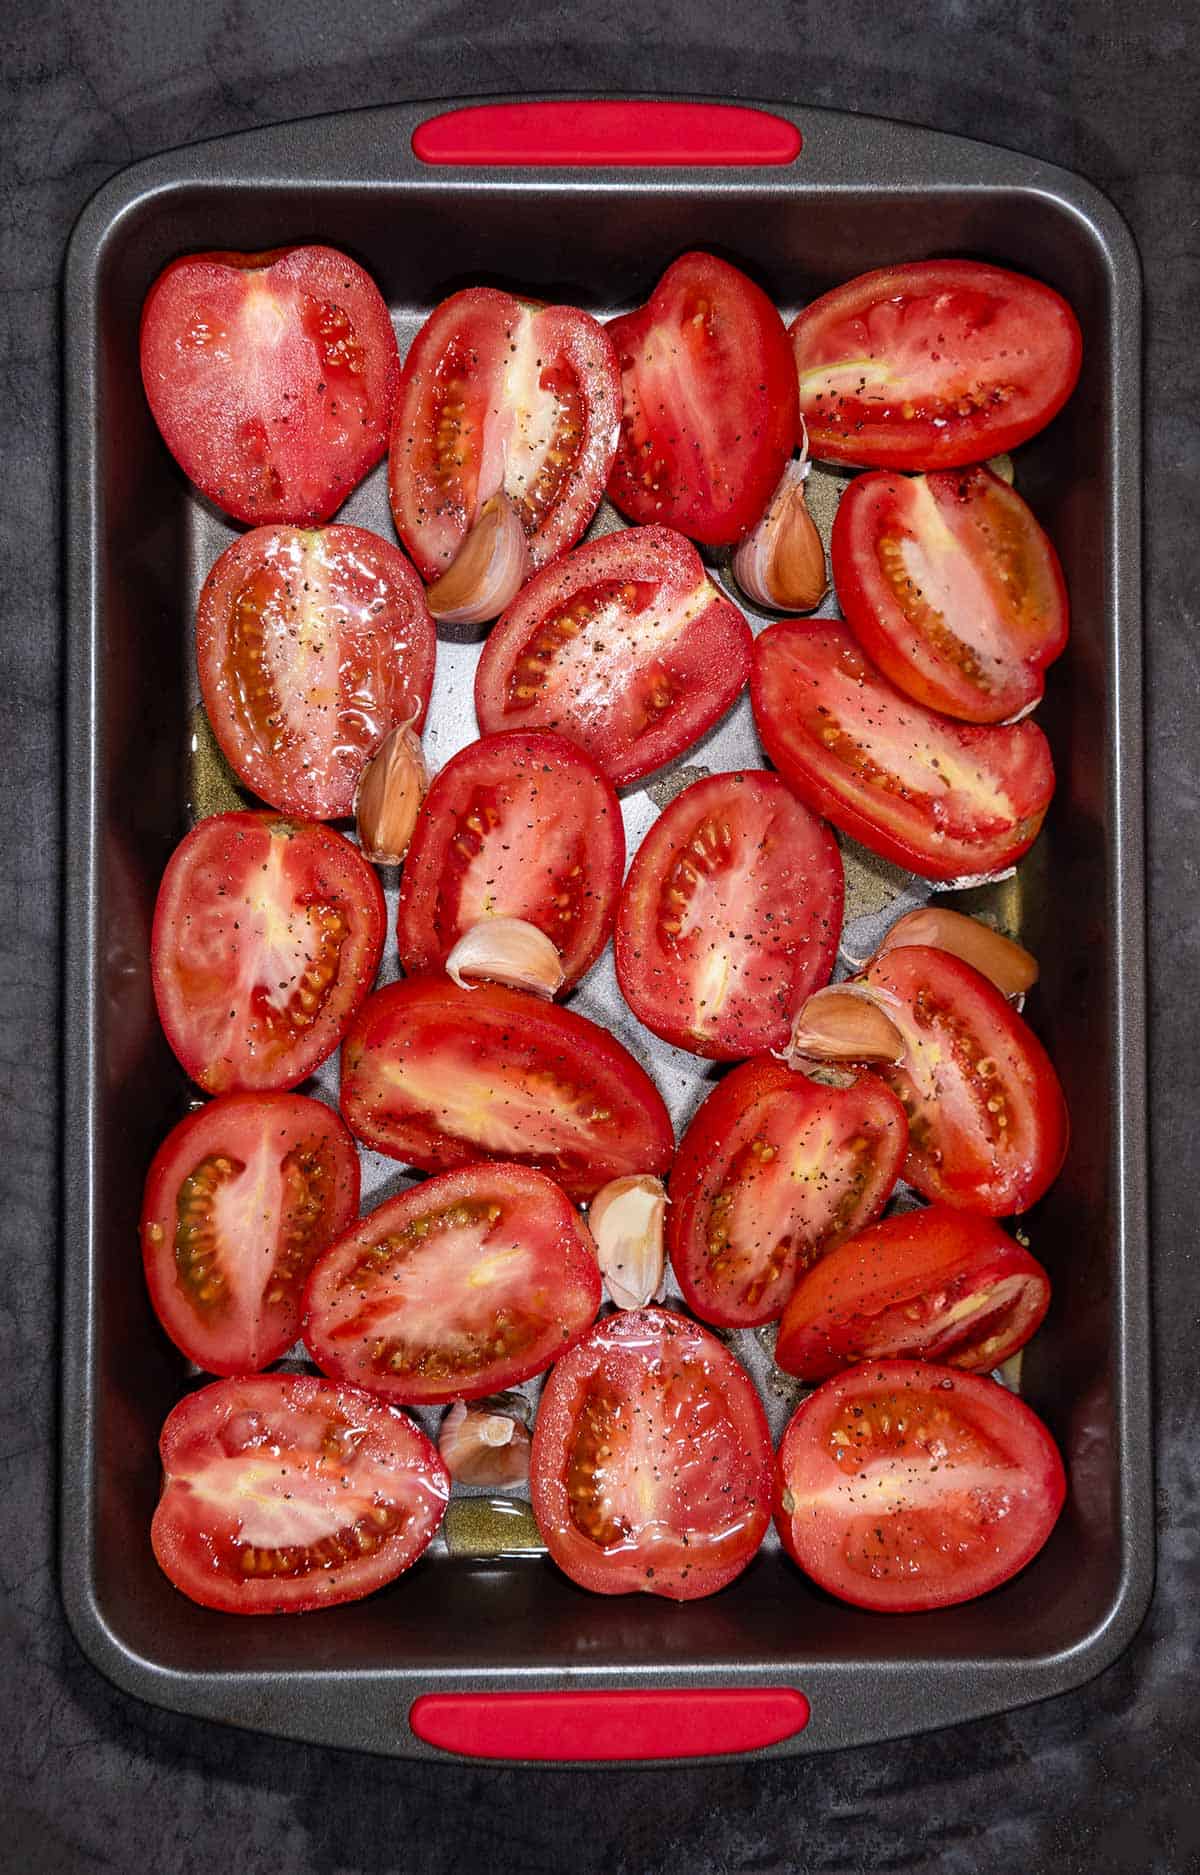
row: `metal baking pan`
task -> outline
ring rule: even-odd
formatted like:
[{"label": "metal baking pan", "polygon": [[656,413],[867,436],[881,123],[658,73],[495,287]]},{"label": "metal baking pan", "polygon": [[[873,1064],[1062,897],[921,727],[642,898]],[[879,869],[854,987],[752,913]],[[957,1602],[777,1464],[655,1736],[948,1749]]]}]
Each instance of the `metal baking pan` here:
[{"label": "metal baking pan", "polygon": [[[1140,586],[1140,271],[1130,235],[1107,201],[1074,175],[980,144],[869,119],[781,106],[752,111],[570,102],[466,118],[447,105],[370,110],[252,132],[140,163],[108,184],[84,211],[70,244],[65,283],[69,703],[61,1575],[70,1625],[89,1659],[126,1691],[175,1710],[327,1744],[426,1758],[462,1751],[566,1760],[810,1751],[941,1726],[1064,1691],[1097,1672],[1124,1648],[1147,1609],[1153,1572],[1146,1218]],[[159,1485],[156,1437],[168,1409],[197,1378],[157,1329],[143,1287],[135,1226],[148,1158],[189,1094],[155,1021],[146,948],[160,871],[198,803],[192,622],[199,582],[231,531],[173,469],[141,395],[136,341],[143,294],[171,257],[204,247],[255,250],[308,239],[346,247],[368,267],[390,302],[403,345],[435,301],[461,284],[488,280],[607,313],[641,302],[671,256],[708,246],[744,264],[786,310],[872,265],[944,254],[977,256],[1041,276],[1070,299],[1085,331],[1084,376],[1063,415],[1019,454],[1018,484],[1056,540],[1071,590],[1074,633],[1042,706],[1060,781],[1045,832],[993,904],[1039,953],[1043,978],[1029,1009],[1063,1076],[1075,1123],[1068,1165],[1029,1227],[1055,1282],[1054,1308],[1024,1359],[1021,1390],[1046,1419],[1069,1461],[1069,1502],[1049,1545],[1022,1575],[979,1602],[919,1616],[878,1617],[825,1598],[770,1543],[730,1589],[697,1603],[587,1596],[517,1540],[439,1541],[406,1578],[366,1601],[305,1618],[246,1621],[193,1607],[158,1572],[146,1534]],[[613,1024],[653,1071],[682,1125],[714,1070],[658,1045],[622,1008],[603,960],[573,1000]],[[469,676],[477,645],[443,643],[428,740],[435,764],[473,737]],[[849,852],[854,944],[889,903],[926,892]],[[714,769],[761,762],[745,699],[683,766]],[[390,535],[382,466],[341,514]],[[679,778],[659,776],[624,802],[632,845]],[[740,1351],[764,1384],[777,1432],[789,1403],[771,1394],[769,1357],[753,1344]],[[368,1169],[368,1193],[397,1171],[384,1160]]]}]

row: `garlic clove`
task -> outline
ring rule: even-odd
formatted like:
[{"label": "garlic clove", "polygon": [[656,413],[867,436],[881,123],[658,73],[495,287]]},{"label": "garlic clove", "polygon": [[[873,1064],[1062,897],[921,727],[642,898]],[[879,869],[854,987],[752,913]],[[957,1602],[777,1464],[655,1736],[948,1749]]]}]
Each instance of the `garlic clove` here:
[{"label": "garlic clove", "polygon": [[666,1200],[663,1182],[647,1174],[619,1177],[603,1187],[592,1200],[588,1210],[588,1224],[596,1245],[598,1262],[610,1299],[620,1309],[639,1309],[655,1299],[663,1282],[665,1261],[663,1234]]},{"label": "garlic clove", "polygon": [[462,988],[472,987],[463,978],[488,980],[531,992],[550,1001],[566,980],[561,958],[552,941],[539,928],[523,920],[507,917],[483,919],[462,935],[446,959],[446,972]]},{"label": "garlic clove", "polygon": [[421,743],[412,726],[413,719],[392,731],[366,765],[360,777],[355,800],[355,816],[359,840],[364,856],[377,864],[399,865],[407,852],[429,781]]},{"label": "garlic clove", "polygon": [[901,946],[922,945],[946,951],[979,970],[1007,997],[1021,996],[1037,982],[1040,968],[1030,951],[975,918],[939,905],[929,905],[906,914],[891,927],[879,947],[877,955]]},{"label": "garlic clove", "polygon": [[517,510],[502,490],[485,501],[476,520],[447,571],[427,590],[427,602],[432,616],[448,623],[472,625],[496,619],[512,601],[533,570],[526,537]]},{"label": "garlic clove", "polygon": [[876,1001],[857,987],[848,983],[825,987],[808,998],[797,1014],[785,1058],[790,1065],[802,1065],[806,1060],[863,1062],[870,1061],[899,1062],[906,1052],[902,1034]]},{"label": "garlic clove", "polygon": [[823,545],[807,506],[804,483],[808,472],[807,459],[800,457],[789,464],[762,518],[737,548],[732,563],[735,580],[750,599],[765,608],[788,613],[807,613],[819,605],[829,586]]},{"label": "garlic clove", "polygon": [[454,1403],[446,1414],[438,1434],[438,1449],[454,1481],[471,1485],[512,1485],[525,1482],[529,1475],[530,1436],[527,1428],[515,1411],[506,1410],[509,1403],[504,1399]]}]

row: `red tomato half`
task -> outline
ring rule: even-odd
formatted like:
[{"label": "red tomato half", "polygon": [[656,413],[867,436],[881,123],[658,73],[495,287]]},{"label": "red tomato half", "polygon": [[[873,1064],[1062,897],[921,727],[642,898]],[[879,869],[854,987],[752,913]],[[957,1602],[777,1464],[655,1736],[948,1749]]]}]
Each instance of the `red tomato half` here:
[{"label": "red tomato half", "polygon": [[626,848],[620,806],[611,784],[582,750],[558,735],[516,731],[483,738],[457,754],[436,777],[422,806],[403,869],[397,931],[401,961],[409,976],[440,971],[457,940],[473,926],[495,915],[521,919],[542,929],[559,950],[568,990],[600,955],[613,925]]},{"label": "red tomato half", "polygon": [[831,543],[833,573],[842,612],[866,651],[890,680],[920,702],[966,721],[992,723],[1015,717],[1041,699],[1044,668],[1063,651],[1068,629],[1066,590],[1053,546],[1020,496],[989,469],[979,467],[912,477],[877,471],[850,482],[837,509]]},{"label": "red tomato half", "polygon": [[434,674],[436,635],[419,577],[397,548],[362,528],[337,525],[311,532],[289,527],[258,528],[236,540],[214,563],[201,593],[196,624],[198,668],[204,703],[217,740],[235,773],[257,796],[283,811],[323,820],[351,815],[358,778],[367,760],[399,722],[423,721]]},{"label": "red tomato half", "polygon": [[186,1116],[168,1135],[150,1167],[140,1223],[146,1280],[157,1316],[173,1342],[197,1365],[217,1375],[259,1370],[283,1355],[299,1335],[303,1289],[314,1260],[358,1213],[359,1167],[355,1144],[336,1113],[321,1103],[296,1094],[227,1094]]},{"label": "red tomato half", "polygon": [[801,1278],[782,1316],[775,1354],[777,1365],[813,1384],[861,1360],[918,1358],[972,1371],[985,1371],[999,1365],[1028,1341],[1045,1316],[1050,1300],[1050,1281],[1041,1265],[988,1218],[936,1205],[882,1219],[840,1245]]},{"label": "red tomato half", "polygon": [[417,335],[406,359],[392,430],[389,461],[390,497],[397,531],[426,580],[434,580],[450,566],[485,502],[502,489],[518,509],[535,567],[549,563],[579,539],[599,503],[613,458],[620,415],[620,376],[611,340],[596,319],[572,306],[537,306],[490,287],[460,291],[439,305]]},{"label": "red tomato half", "polygon": [[1053,793],[1054,777],[1048,743],[1034,722],[991,726],[955,723],[902,695],[870,664],[846,629],[835,621],[788,621],[772,624],[755,642],[751,694],[756,725],[766,752],[792,786],[816,812],[878,854],[928,879],[955,880],[1002,872],[1029,849],[1040,828]]},{"label": "red tomato half", "polygon": [[740,1059],[785,1045],[799,1004],[827,980],[836,957],[842,918],[843,880],[840,852],[831,834],[777,777],[757,770],[709,776],[681,791],[655,822],[635,857],[621,897],[615,940],[617,979],[631,1009],[652,1031],[678,1047],[715,1059]]},{"label": "red tomato half", "polygon": [[303,1612],[355,1600],[394,1580],[420,1556],[440,1526],[451,1484],[436,1448],[405,1414],[354,1388],[337,1386],[312,1376],[273,1374],[219,1380],[187,1396],[169,1414],[159,1442],[165,1481],[150,1531],[156,1559],[176,1588],[205,1607],[240,1614]]},{"label": "red tomato half", "polygon": [[1065,1499],[1065,1476],[1059,1452],[1038,1416],[993,1380],[923,1363],[896,1360],[859,1366],[828,1381],[802,1403],[786,1429],[778,1453],[775,1520],[791,1558],[822,1587],[846,1602],[882,1612],[912,1612],[964,1602],[995,1588],[1023,1568],[1048,1539]]},{"label": "red tomato half", "polygon": [[602,1298],[600,1273],[591,1236],[561,1189],[544,1174],[520,1165],[474,1164],[425,1181],[376,1209],[333,1244],[314,1269],[305,1300],[305,1339],[313,1359],[326,1374],[395,1401],[429,1404],[493,1394],[541,1372],[574,1345],[594,1320]]},{"label": "red tomato half", "polygon": [[307,526],[328,519],[383,454],[399,373],[398,353],[386,303],[368,274],[347,256],[327,246],[301,246],[253,254],[219,252],[188,255],[174,262],[156,280],[143,307],[140,344],[142,377],[151,410],[168,447],[190,479],[225,512],[248,524],[284,522]]},{"label": "red tomato half", "polygon": [[691,746],[717,721],[746,685],[753,639],[743,614],[713,585],[695,549],[681,535],[666,528],[643,528],[603,535],[531,579],[487,638],[476,672],[475,705],[479,725],[486,733],[514,727],[556,730],[580,744],[618,787],[631,784]]},{"label": "red tomato half", "polygon": [[798,398],[793,360],[781,316],[760,288],[733,266],[707,253],[686,253],[667,270],[645,307],[610,322],[607,328],[619,357],[623,403],[620,440],[608,487],[613,502],[636,523],[664,523],[711,547],[739,541],[762,515],[794,449],[798,426]]},{"label": "red tomato half", "polygon": [[799,378],[800,409],[814,456],[852,464],[923,470],[959,466],[1009,451],[1042,429],[1066,402],[1078,378],[1082,349],[1079,325],[1069,305],[1056,292],[1026,276],[965,260],[915,262],[867,273],[813,301],[792,324],[791,335]]},{"label": "red tomato half", "polygon": [[803,1270],[880,1214],[892,1191],[904,1160],[908,1132],[902,1106],[880,1079],[866,1073],[846,1089],[822,1085],[772,1059],[747,1062],[723,1079],[701,1105],[683,1137],[670,1177],[667,1240],[672,1265],[688,1306],[709,1321],[728,1326],[751,1326],[778,1318]]},{"label": "red tomato half", "polygon": [[425,1171],[441,1171],[482,1159],[512,1160],[545,1170],[576,1199],[585,1200],[614,1177],[637,1173],[661,1174],[670,1162],[674,1141],[669,1115],[653,1082],[613,1036],[578,1014],[524,993],[492,985],[469,991],[442,977],[391,984],[368,1000],[346,1040],[342,1055],[342,1112],[352,1130],[369,1146]]},{"label": "red tomato half", "polygon": [[602,1595],[644,1591],[681,1601],[711,1594],[741,1574],[757,1550],[769,1521],[772,1454],[763,1408],[744,1370],[717,1339],[700,1326],[665,1309],[649,1308],[607,1316],[554,1368],[541,1397],[532,1445],[531,1494],[535,1518],[553,1560],[578,1584]]},{"label": "red tomato half", "polygon": [[993,984],[970,965],[943,951],[924,946],[903,946],[874,959],[861,979],[903,1036],[907,1051],[900,1066],[880,1068],[906,1108],[910,1142],[904,1175],[926,1198],[999,1217],[1028,1209],[1044,1194],[1062,1167],[1068,1141],[1068,1117],[1063,1093],[1052,1063],[1034,1032]]},{"label": "red tomato half", "polygon": [[383,945],[386,913],[378,876],[348,839],[326,826],[290,821],[269,813],[235,812],[202,819],[176,848],[160,885],[152,932],[152,973],[159,1016],[168,1041],[190,1076],[209,1092],[289,1088],[304,1079],[333,1051],[374,979]]}]

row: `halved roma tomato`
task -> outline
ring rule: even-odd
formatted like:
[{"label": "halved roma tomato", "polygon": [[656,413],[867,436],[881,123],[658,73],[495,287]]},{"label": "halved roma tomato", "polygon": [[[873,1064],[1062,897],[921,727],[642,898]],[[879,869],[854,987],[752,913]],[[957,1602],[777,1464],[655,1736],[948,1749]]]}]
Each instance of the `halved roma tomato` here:
[{"label": "halved roma tomato", "polygon": [[613,502],[636,523],[664,523],[711,547],[733,544],[761,517],[797,442],[798,404],[794,365],[781,315],[760,288],[738,269],[708,253],[692,252],[672,263],[644,307],[611,321],[607,329],[619,356],[623,405],[620,439],[608,486]]},{"label": "halved roma tomato", "polygon": [[622,893],[615,936],[617,977],[626,1001],[644,1024],[672,1044],[713,1059],[741,1059],[785,1045],[796,1010],[807,995],[827,981],[836,956],[842,919],[843,881],[841,855],[831,834],[776,776],[755,770],[709,776],[681,791],[655,822],[635,857]]},{"label": "halved roma tomato", "polygon": [[1028,1341],[1042,1321],[1050,1301],[1050,1282],[1041,1264],[988,1218],[936,1205],[882,1219],[841,1244],[801,1278],[783,1314],[774,1354],[778,1366],[814,1384],[856,1362],[900,1357],[927,1360],[971,1371],[985,1371],[999,1365]]},{"label": "halved roma tomato", "polygon": [[357,783],[367,759],[401,721],[423,722],[434,675],[436,635],[419,577],[399,549],[364,529],[337,525],[317,530],[263,526],[239,538],[215,561],[202,589],[196,622],[198,666],[202,695],[216,738],[235,773],[260,798],[283,811],[322,820],[351,814]]},{"label": "halved roma tomato", "polygon": [[483,738],[455,755],[436,777],[423,804],[404,865],[399,905],[398,936],[401,961],[409,976],[439,971],[459,938],[474,925],[496,915],[521,919],[542,929],[559,950],[568,990],[600,955],[612,927],[624,864],[625,842],[619,802],[608,780],[580,748],[558,735],[515,731]]},{"label": "halved roma tomato", "polygon": [[976,467],[912,477],[880,471],[855,478],[841,496],[830,543],[833,573],[842,612],[867,653],[894,684],[920,702],[966,721],[992,723],[1015,717],[1035,704],[1044,692],[1043,671],[1062,651],[1069,631],[1066,591],[1055,550],[1021,496],[986,467]]},{"label": "halved roma tomato", "polygon": [[159,1148],[148,1174],[141,1221],[141,1238],[146,1278],[153,1306],[166,1333],[188,1358],[209,1372],[225,1375],[259,1370],[283,1355],[299,1335],[304,1286],[314,1260],[358,1213],[359,1165],[354,1142],[335,1112],[320,1102],[290,1093],[226,1094],[183,1118]]},{"label": "halved roma tomato", "polygon": [[756,725],[767,754],[809,806],[878,854],[928,879],[952,880],[989,875],[1004,870],[1029,849],[1039,831],[1053,793],[1054,773],[1047,740],[1034,722],[988,726],[953,722],[902,695],[868,660],[845,628],[835,621],[784,621],[772,625],[755,641],[751,694]]},{"label": "halved roma tomato", "polygon": [[1044,1425],[1026,1404],[990,1379],[924,1363],[898,1360],[860,1365],[825,1382],[801,1404],[784,1433],[777,1462],[775,1520],[788,1554],[822,1587],[846,1602],[881,1612],[911,1612],[965,1602],[1000,1585],[1024,1567],[1048,1540],[1065,1498],[1062,1458]]},{"label": "halved roma tomato", "polygon": [[645,1591],[679,1601],[709,1595],[739,1576],[758,1549],[769,1520],[772,1462],[770,1438],[762,1406],[746,1373],[720,1342],[699,1325],[665,1309],[649,1308],[606,1316],[554,1369],[541,1396],[532,1445],[531,1494],[535,1518],[553,1560],[579,1585],[603,1595]]},{"label": "halved roma tomato", "polygon": [[879,1067],[903,1103],[908,1116],[909,1146],[904,1175],[925,1197],[959,1208],[999,1216],[1029,1209],[1048,1188],[1061,1168],[1069,1141],[1066,1102],[1054,1067],[1034,1032],[987,977],[951,954],[925,946],[902,946],[874,959],[858,983],[878,1002],[904,1038],[906,1053],[899,1065]]},{"label": "halved roma tomato", "polygon": [[790,329],[799,379],[800,409],[814,456],[852,464],[924,470],[959,466],[1009,451],[1044,427],[1066,402],[1078,379],[1082,349],[1079,325],[1070,306],[1056,292],[1029,277],[974,261],[940,260],[904,264],[867,273],[816,299],[799,315]]},{"label": "halved roma tomato", "polygon": [[158,894],[152,933],[152,974],[159,1016],[168,1041],[190,1076],[209,1092],[289,1088],[304,1079],[333,1051],[375,977],[384,939],[386,911],[377,874],[352,843],[331,828],[255,812],[233,812],[204,819],[181,841],[168,864]]},{"label": "halved roma tomato", "polygon": [[619,372],[611,340],[596,319],[572,306],[534,304],[488,287],[459,291],[438,306],[418,333],[406,358],[393,422],[389,458],[390,497],[397,531],[426,580],[434,580],[451,565],[486,501],[503,489],[518,510],[535,567],[544,565],[568,549],[586,528],[600,500],[614,453],[620,410]]},{"label": "halved roma tomato", "polygon": [[227,513],[246,523],[290,522],[301,526],[328,520],[384,452],[399,373],[399,358],[387,306],[370,276],[344,254],[325,246],[299,246],[258,253],[211,252],[188,255],[172,263],[156,280],[143,307],[140,344],[142,378],[151,410],[169,450],[192,481]]},{"label": "halved roma tomato", "polygon": [[377,1208],[330,1247],[314,1268],[305,1299],[305,1340],[314,1361],[327,1374],[393,1400],[426,1405],[499,1392],[542,1371],[577,1342],[595,1318],[603,1295],[591,1235],[561,1189],[547,1176],[522,1165],[473,1164],[425,1181]]},{"label": "halved roma tomato", "polygon": [[369,1146],[425,1171],[443,1171],[480,1159],[511,1160],[545,1170],[576,1199],[586,1199],[614,1177],[636,1173],[661,1174],[670,1162],[674,1141],[669,1115],[652,1080],[613,1036],[582,1016],[528,994],[492,985],[469,991],[442,977],[391,984],[368,1000],[348,1036],[342,1054],[341,1110],[352,1130]]},{"label": "halved roma tomato", "polygon": [[165,1481],[150,1531],[156,1560],[175,1586],[202,1606],[238,1614],[303,1612],[355,1600],[394,1580],[417,1560],[440,1526],[450,1489],[450,1478],[433,1444],[405,1414],[359,1390],[309,1376],[274,1374],[222,1379],[185,1397],[167,1417],[159,1443]]},{"label": "halved roma tomato", "polygon": [[902,1106],[881,1080],[866,1072],[847,1088],[820,1085],[774,1059],[747,1062],[723,1079],[701,1105],[684,1135],[670,1177],[667,1240],[672,1265],[688,1306],[707,1320],[732,1327],[762,1324],[779,1316],[803,1270],[880,1214],[892,1191],[904,1160],[908,1132]]},{"label": "halved roma tomato", "polygon": [[634,782],[691,746],[716,722],[746,685],[753,639],[742,612],[715,587],[692,544],[673,530],[655,527],[626,530],[598,537],[532,579],[491,632],[476,670],[475,712],[484,733],[514,727],[557,730],[582,746],[618,787]]}]

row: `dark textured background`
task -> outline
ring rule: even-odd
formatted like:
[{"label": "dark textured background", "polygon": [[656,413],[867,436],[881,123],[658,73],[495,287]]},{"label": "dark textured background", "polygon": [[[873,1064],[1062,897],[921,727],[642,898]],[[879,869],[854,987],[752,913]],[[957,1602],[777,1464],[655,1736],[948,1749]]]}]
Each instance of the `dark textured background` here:
[{"label": "dark textured background", "polygon": [[[0,1867],[7,1871],[279,1871],[283,1875],[381,1875],[381,1871],[713,1875],[811,1870],[1183,1871],[1200,1869],[1194,1684],[1200,1626],[1196,1224],[1198,695],[1197,587],[1200,207],[1196,193],[1200,17],[1185,0],[935,0],[878,6],[677,0],[512,7],[469,0],[406,7],[383,0],[68,1],[9,12],[0,49],[0,557],[5,626],[0,695],[3,995],[0,1172],[7,1261],[0,1291],[0,1635],[6,1739],[0,1771]],[[164,147],[297,115],[391,100],[531,89],[678,90],[803,101],[888,115],[992,140],[1083,171],[1110,194],[1131,224],[1145,260],[1148,320],[1147,597],[1158,1417],[1159,1587],[1151,1616],[1128,1655],[1091,1686],[1048,1704],[956,1731],[804,1761],[668,1773],[528,1774],[408,1765],[309,1749],[171,1717],[119,1696],[84,1663],[65,1630],[55,1590],[53,1506],[57,943],[60,896],[72,888],[71,855],[60,856],[58,281],[63,242],[84,199],[116,168]]]}]

